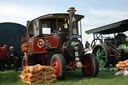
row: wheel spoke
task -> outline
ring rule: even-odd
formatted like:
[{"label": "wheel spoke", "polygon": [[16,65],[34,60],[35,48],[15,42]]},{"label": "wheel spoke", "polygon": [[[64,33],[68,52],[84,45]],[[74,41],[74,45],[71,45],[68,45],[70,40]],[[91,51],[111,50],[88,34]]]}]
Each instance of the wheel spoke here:
[{"label": "wheel spoke", "polygon": [[105,65],[105,61],[106,57],[107,57],[105,53],[104,48],[100,47],[98,47],[95,53],[95,54],[100,66],[103,67]]}]

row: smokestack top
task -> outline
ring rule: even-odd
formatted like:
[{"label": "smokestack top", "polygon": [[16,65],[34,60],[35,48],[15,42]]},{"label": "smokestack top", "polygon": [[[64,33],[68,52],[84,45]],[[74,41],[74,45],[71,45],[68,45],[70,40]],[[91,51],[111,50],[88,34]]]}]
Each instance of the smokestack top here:
[{"label": "smokestack top", "polygon": [[76,12],[75,8],[74,7],[70,7],[67,11],[68,12]]}]

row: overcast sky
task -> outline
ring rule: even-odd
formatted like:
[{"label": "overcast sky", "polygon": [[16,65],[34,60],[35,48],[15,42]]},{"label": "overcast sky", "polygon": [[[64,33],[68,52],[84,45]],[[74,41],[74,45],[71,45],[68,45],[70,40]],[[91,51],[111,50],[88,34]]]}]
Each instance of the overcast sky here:
[{"label": "overcast sky", "polygon": [[[25,25],[27,20],[31,20],[37,17],[45,14],[54,13],[58,13],[60,12],[65,13],[69,7],[75,7],[77,11],[76,13],[79,14],[84,15],[85,17],[82,21],[83,33],[85,37],[85,32],[83,31],[90,29],[101,26],[112,23],[112,22],[116,22],[124,19],[128,19],[128,0],[0,0],[0,22],[16,22]],[[83,39],[87,39],[89,38],[85,38]]]}]

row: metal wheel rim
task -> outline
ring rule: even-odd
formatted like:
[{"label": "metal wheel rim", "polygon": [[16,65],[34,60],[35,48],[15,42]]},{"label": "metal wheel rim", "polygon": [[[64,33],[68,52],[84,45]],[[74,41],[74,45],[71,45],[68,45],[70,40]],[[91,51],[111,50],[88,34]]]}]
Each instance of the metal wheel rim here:
[{"label": "metal wheel rim", "polygon": [[55,73],[57,76],[59,72],[59,63],[56,58],[55,60],[54,58],[52,65],[55,70],[56,70]]}]

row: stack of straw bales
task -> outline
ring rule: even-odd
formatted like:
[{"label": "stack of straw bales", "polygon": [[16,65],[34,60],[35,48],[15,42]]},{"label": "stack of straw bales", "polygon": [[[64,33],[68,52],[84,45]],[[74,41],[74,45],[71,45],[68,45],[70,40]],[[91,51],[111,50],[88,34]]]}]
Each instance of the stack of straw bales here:
[{"label": "stack of straw bales", "polygon": [[55,70],[54,71],[53,67],[49,66],[42,66],[39,64],[32,66],[26,66],[24,70],[23,69],[23,73],[22,71],[20,75],[17,76],[20,77],[21,81],[31,84],[34,83],[50,83],[56,80],[56,75],[54,74]]},{"label": "stack of straw bales", "polygon": [[116,69],[118,72],[118,69],[124,70],[128,70],[128,60],[124,60],[126,61],[121,61],[116,64],[117,69]]}]

